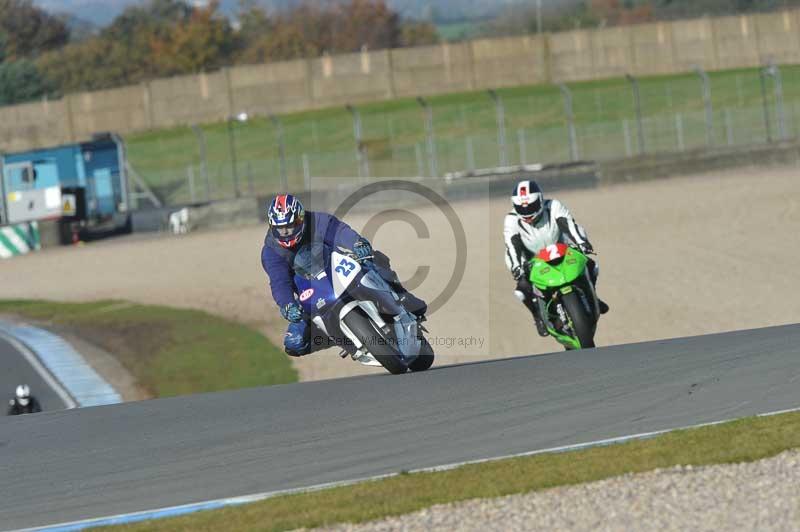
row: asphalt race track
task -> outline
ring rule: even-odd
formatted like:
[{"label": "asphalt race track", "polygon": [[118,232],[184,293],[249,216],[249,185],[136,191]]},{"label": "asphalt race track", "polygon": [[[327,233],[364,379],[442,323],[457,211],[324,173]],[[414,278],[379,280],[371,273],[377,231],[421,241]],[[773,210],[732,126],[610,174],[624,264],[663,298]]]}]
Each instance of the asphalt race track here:
[{"label": "asphalt race track", "polygon": [[0,419],[0,477],[7,488],[0,500],[0,529],[29,527],[342,480],[546,448],[800,407],[800,329],[798,325],[448,367],[416,375],[362,377],[142,402]]},{"label": "asphalt race track", "polygon": [[0,335],[0,406],[2,410],[0,416],[5,416],[8,408],[8,401],[14,397],[16,387],[20,384],[28,384],[33,395],[39,400],[44,411],[53,410],[58,410],[66,408],[64,402],[58,395],[43,379],[41,375],[37,372],[17,349]]}]

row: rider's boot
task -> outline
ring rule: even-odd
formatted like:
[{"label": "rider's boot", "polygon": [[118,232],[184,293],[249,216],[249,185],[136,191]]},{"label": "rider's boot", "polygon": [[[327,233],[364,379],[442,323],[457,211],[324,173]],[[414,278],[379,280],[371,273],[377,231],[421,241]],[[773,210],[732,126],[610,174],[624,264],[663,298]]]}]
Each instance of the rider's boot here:
[{"label": "rider's boot", "polygon": [[427,310],[427,303],[423,300],[417,297],[407,290],[398,282],[394,282],[390,284],[398,295],[400,304],[408,311],[416,316],[421,321],[425,321]]},{"label": "rider's boot", "polygon": [[[305,356],[333,347],[338,347],[348,354],[353,354],[356,350],[352,342],[346,338],[344,345],[331,338],[317,327],[313,322],[301,322],[301,324],[290,324],[289,330],[286,337],[285,344],[287,354],[294,357]],[[292,332],[302,331],[301,338],[296,337],[292,338]]]},{"label": "rider's boot", "polygon": [[601,315],[608,313],[609,309],[609,307],[607,303],[606,303],[602,300],[598,298],[598,301],[599,311]]},{"label": "rider's boot", "polygon": [[426,320],[427,306],[426,302],[413,295],[402,285],[396,273],[392,268],[388,256],[375,249],[373,262],[379,274],[390,286],[396,293],[402,306],[408,311],[416,316],[421,322]]},{"label": "rider's boot", "polygon": [[542,337],[546,337],[549,336],[549,332],[545,323],[541,315],[541,310],[536,300],[525,296],[523,292],[516,289],[515,294],[520,301],[526,306],[533,316],[536,326],[538,334]]},{"label": "rider's boot", "polygon": [[546,337],[549,336],[549,332],[545,323],[541,315],[540,309],[538,304],[534,303],[532,309],[530,309],[534,317],[535,324],[536,324],[538,334],[542,337]]}]

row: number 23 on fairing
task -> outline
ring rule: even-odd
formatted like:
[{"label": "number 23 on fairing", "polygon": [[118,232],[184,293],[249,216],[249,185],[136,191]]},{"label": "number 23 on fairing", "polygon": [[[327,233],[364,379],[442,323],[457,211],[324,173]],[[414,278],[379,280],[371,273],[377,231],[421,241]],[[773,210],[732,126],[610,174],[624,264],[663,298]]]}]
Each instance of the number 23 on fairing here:
[{"label": "number 23 on fairing", "polygon": [[331,255],[331,263],[336,265],[334,269],[334,291],[337,298],[341,296],[361,270],[361,266],[356,262],[348,257],[334,251]]}]

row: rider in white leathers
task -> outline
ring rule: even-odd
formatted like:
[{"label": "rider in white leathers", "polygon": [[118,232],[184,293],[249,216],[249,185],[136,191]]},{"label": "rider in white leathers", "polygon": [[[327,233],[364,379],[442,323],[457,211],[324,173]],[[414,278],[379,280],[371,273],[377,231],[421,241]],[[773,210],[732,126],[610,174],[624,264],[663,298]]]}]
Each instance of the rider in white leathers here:
[{"label": "rider in white leathers", "polygon": [[[593,249],[584,229],[576,222],[567,208],[556,199],[545,199],[536,181],[528,180],[517,184],[512,195],[513,210],[506,215],[504,222],[504,239],[506,247],[505,263],[517,282],[515,294],[532,313],[540,336],[547,336],[548,332],[540,311],[535,292],[528,278],[526,263],[541,249],[560,242],[578,247],[583,253],[592,253]],[[590,259],[588,266],[592,282],[596,283],[599,269],[595,261]],[[601,314],[608,312],[608,306],[602,301],[598,300]]]}]

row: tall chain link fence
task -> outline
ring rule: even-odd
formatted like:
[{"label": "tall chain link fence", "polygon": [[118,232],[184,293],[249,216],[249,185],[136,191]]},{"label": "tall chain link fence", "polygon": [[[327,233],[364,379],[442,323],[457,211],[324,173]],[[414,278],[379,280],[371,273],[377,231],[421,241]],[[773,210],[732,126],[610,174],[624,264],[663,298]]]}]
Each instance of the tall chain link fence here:
[{"label": "tall chain link fence", "polygon": [[281,190],[304,191],[394,177],[440,177],[491,168],[585,160],[601,161],[644,154],[678,152],[701,148],[758,144],[800,137],[800,67],[768,65],[758,70],[720,72],[708,74],[699,70],[690,75],[643,79],[625,78],[565,86],[522,88],[399,102],[379,106],[349,107],[275,118],[263,110],[248,110],[222,124],[176,129],[128,138],[128,153],[134,169],[166,204],[178,204],[274,193]]}]

